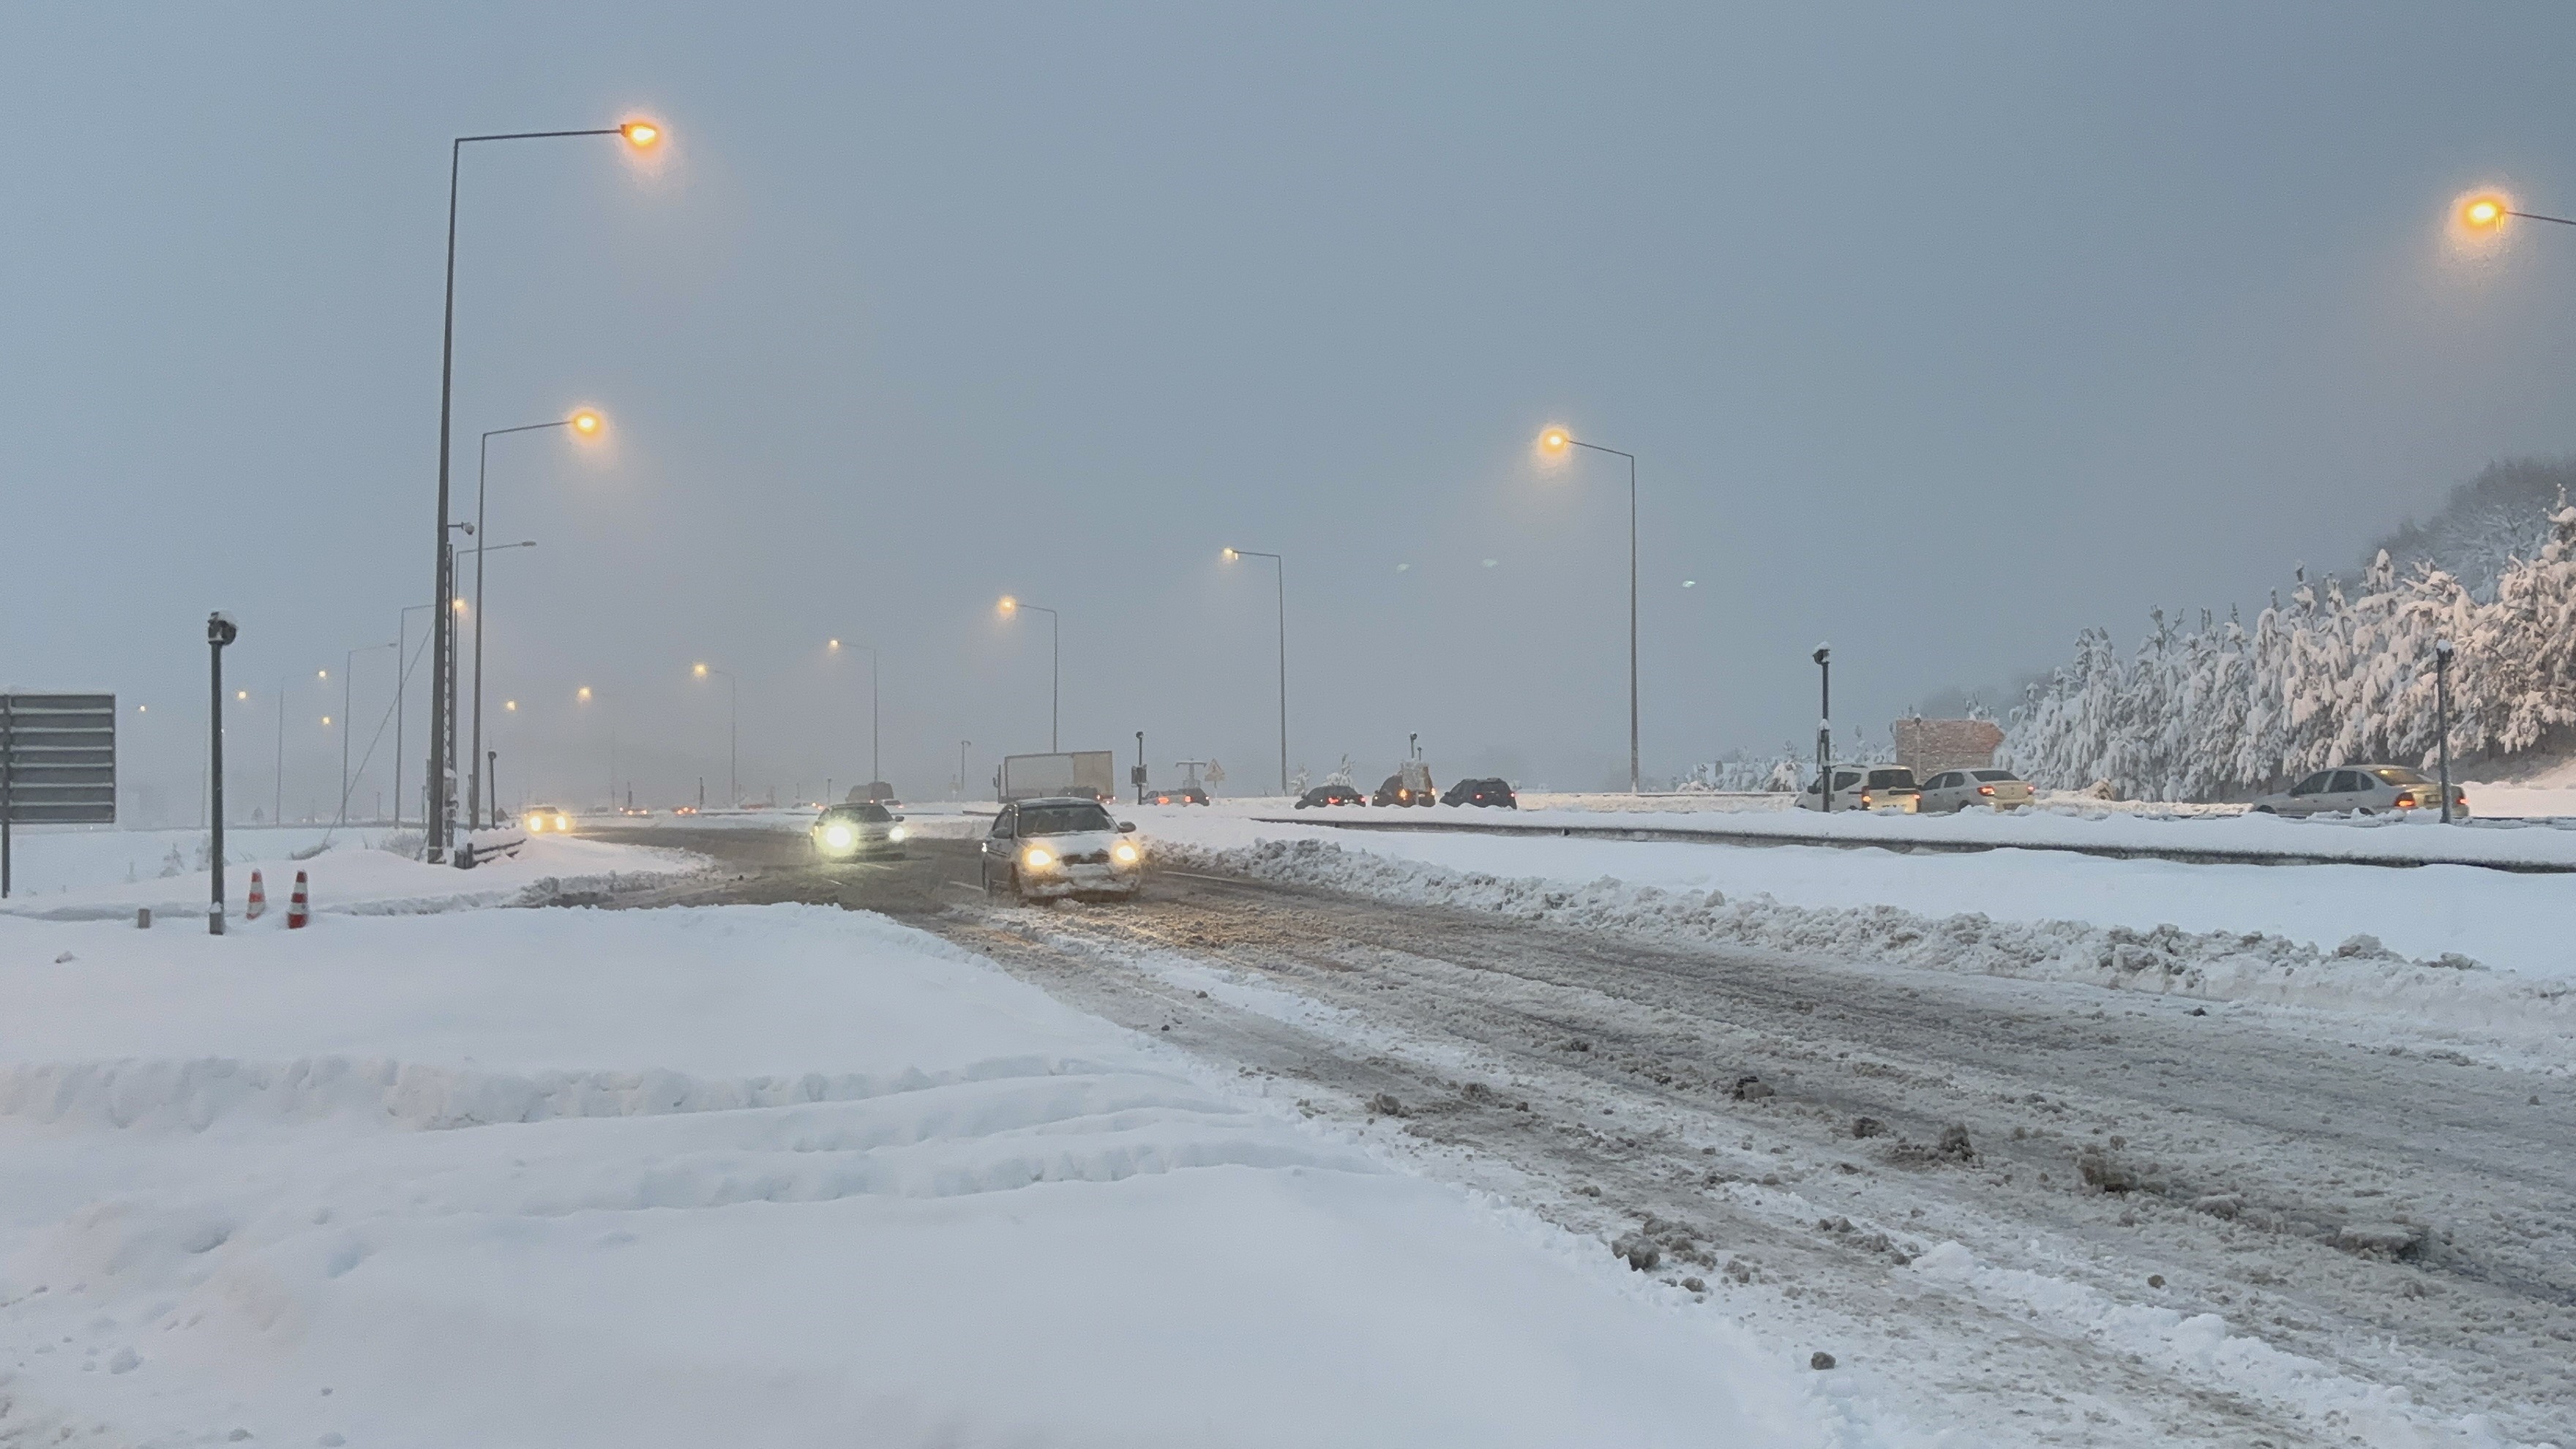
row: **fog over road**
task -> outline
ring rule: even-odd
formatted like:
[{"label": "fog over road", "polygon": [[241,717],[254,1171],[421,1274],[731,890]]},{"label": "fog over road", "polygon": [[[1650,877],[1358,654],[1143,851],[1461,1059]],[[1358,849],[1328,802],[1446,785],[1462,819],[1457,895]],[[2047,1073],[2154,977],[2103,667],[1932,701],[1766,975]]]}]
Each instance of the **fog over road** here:
[{"label": "fog over road", "polygon": [[1654,1247],[1658,1278],[1701,1281],[1710,1300],[1788,1346],[1829,1352],[1881,1402],[1929,1428],[1953,1421],[1964,1397],[2008,1406],[2021,1443],[2480,1443],[2474,1413],[2512,1440],[2576,1439],[2576,1093],[2567,1080],[2446,1051],[2350,1041],[2332,1017],[2027,981],[1865,968],[1822,957],[1666,947],[1508,920],[1164,871],[1134,904],[1025,908],[982,897],[970,840],[918,840],[903,863],[815,866],[800,834],[605,826],[586,834],[702,851],[724,870],[690,882],[564,902],[628,907],[804,901],[883,911],[977,952],[1072,1004],[1159,1038],[1273,1096],[1367,1133],[1433,1175],[1488,1189],[1572,1230]]}]

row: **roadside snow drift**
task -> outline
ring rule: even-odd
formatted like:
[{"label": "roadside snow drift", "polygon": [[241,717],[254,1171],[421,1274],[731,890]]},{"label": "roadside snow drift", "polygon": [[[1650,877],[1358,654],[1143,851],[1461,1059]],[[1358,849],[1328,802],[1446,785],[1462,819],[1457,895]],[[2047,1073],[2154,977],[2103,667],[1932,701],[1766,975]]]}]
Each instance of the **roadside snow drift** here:
[{"label": "roadside snow drift", "polygon": [[502,911],[326,921],[312,931],[228,937],[0,918],[0,1414],[0,1435],[96,1434],[120,1443],[428,1445],[1819,1445],[1857,1442],[1811,1374],[1581,1240],[1378,1162],[929,936],[831,908],[777,907],[645,912]]}]

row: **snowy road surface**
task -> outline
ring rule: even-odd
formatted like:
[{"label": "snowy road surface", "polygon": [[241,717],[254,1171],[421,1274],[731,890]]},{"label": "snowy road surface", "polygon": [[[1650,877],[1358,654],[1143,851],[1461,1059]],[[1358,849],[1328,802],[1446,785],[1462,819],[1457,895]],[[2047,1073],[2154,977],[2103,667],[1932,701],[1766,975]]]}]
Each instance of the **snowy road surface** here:
[{"label": "snowy road surface", "polygon": [[1769,1341],[1824,1345],[1875,1400],[1976,1443],[2387,1445],[2576,1442],[2576,1085],[2562,1056],[2414,1031],[2407,1021],[1889,967],[1816,952],[1689,947],[1259,882],[1165,876],[1137,907],[999,908],[957,887],[964,853],[907,868],[801,869],[789,845],[744,845],[730,893],[888,908],[987,955],[1071,1004],[1144,1030],[1407,1151],[1432,1174],[1491,1189],[1604,1244],[1636,1232],[1655,1243],[1655,1279],[1704,1284],[1709,1312],[1743,1320]]}]

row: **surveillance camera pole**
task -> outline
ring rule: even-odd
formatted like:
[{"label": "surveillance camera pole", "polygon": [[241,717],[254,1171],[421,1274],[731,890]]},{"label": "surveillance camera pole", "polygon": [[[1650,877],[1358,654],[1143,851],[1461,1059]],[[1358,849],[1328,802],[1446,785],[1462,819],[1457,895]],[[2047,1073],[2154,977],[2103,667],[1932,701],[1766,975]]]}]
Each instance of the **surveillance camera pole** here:
[{"label": "surveillance camera pole", "polygon": [[1820,723],[1817,740],[1820,806],[1823,813],[1830,813],[1833,794],[1831,758],[1830,703],[1830,648],[1821,644],[1811,657],[1820,668]]},{"label": "surveillance camera pole", "polygon": [[222,612],[210,614],[206,628],[210,654],[210,729],[209,764],[211,841],[211,893],[207,916],[210,935],[225,935],[225,884],[223,718],[222,650],[237,637],[237,625]]}]

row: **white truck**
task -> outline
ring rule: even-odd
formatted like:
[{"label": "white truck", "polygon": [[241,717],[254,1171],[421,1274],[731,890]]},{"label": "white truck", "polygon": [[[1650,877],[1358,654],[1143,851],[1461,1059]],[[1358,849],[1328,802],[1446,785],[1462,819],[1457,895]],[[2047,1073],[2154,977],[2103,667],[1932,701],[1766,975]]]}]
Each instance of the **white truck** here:
[{"label": "white truck", "polygon": [[1007,756],[995,775],[996,799],[1005,804],[1033,798],[1071,796],[1106,801],[1116,796],[1115,766],[1111,750]]}]

